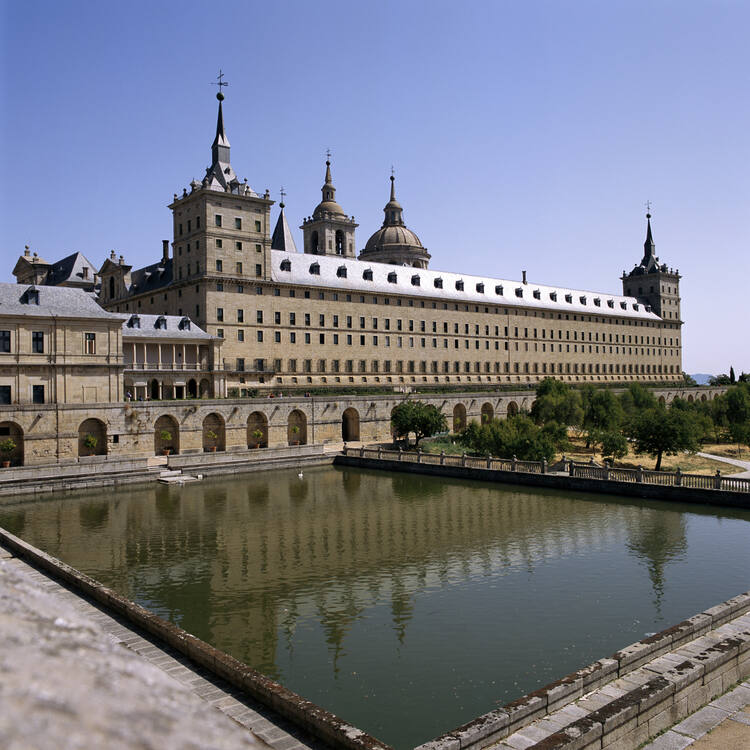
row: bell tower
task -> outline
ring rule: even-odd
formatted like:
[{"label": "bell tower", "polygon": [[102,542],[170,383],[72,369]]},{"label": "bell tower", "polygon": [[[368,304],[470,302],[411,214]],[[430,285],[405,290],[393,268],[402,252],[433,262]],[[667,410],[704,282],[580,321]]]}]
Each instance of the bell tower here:
[{"label": "bell tower", "polygon": [[355,258],[355,230],[358,225],[354,222],[354,217],[347,216],[335,198],[336,189],[332,183],[330,153],[328,151],[326,164],[325,183],[321,189],[322,199],[311,216],[304,219],[302,226],[304,242],[304,253],[319,255],[332,255],[351,258]]},{"label": "bell tower", "polygon": [[635,297],[650,308],[665,321],[681,325],[679,282],[681,277],[678,270],[670,268],[665,264],[660,264],[659,259],[655,254],[655,244],[653,240],[649,211],[646,215],[647,221],[647,228],[643,259],[629,272],[622,272],[623,295]]}]

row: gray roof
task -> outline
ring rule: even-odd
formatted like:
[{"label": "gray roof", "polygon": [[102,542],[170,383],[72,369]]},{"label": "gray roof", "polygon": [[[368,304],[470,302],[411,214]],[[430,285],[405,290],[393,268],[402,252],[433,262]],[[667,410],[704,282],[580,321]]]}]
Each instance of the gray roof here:
[{"label": "gray roof", "polygon": [[[124,339],[135,338],[143,339],[148,338],[196,340],[212,340],[212,336],[200,328],[186,316],[162,315],[134,313],[128,316],[122,326]],[[161,327],[157,327],[157,322],[161,323]]]},{"label": "gray roof", "polygon": [[291,231],[285,216],[283,202],[280,205],[280,213],[272,236],[271,245],[272,249],[289,252],[297,252],[296,245]]},{"label": "gray roof", "polygon": [[[81,289],[68,287],[0,283],[0,315],[28,316],[42,318],[46,317],[77,318],[119,321],[123,321],[123,315],[108,312],[99,306],[93,293]],[[38,293],[38,303],[34,302],[34,290]]]},{"label": "gray roof", "polygon": [[166,261],[162,259],[157,262],[131,272],[131,283],[128,291],[130,295],[145,293],[158,290],[171,284],[173,279],[173,259],[169,257]]},{"label": "gray roof", "polygon": [[[80,252],[76,252],[66,257],[51,264],[46,281],[48,285],[60,285],[66,282],[94,286],[94,276],[97,271],[97,267],[92,263]],[[88,276],[84,279],[83,270],[84,266],[88,268]]]}]

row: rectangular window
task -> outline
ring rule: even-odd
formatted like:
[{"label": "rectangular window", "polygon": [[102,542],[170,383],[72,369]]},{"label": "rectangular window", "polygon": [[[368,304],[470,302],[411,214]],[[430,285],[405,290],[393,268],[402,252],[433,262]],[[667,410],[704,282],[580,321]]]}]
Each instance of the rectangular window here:
[{"label": "rectangular window", "polygon": [[44,333],[42,332],[36,331],[32,333],[32,353],[44,353]]},{"label": "rectangular window", "polygon": [[223,308],[217,308],[216,315],[217,317],[217,321],[222,322],[223,322],[224,318],[224,312]]},{"label": "rectangular window", "polygon": [[84,333],[84,353],[92,355],[96,353],[96,337],[95,333],[90,333],[86,332],[88,333]]},{"label": "rectangular window", "polygon": [[281,335],[280,331],[275,331],[274,334],[274,339],[275,343],[280,343],[281,341]]},{"label": "rectangular window", "polygon": [[6,405],[11,403],[11,386],[5,385],[0,386],[0,404]]},{"label": "rectangular window", "polygon": [[261,222],[258,220],[256,220],[255,223],[255,230],[256,232],[260,232],[261,230]]},{"label": "rectangular window", "polygon": [[242,262],[237,262],[236,265],[236,273],[241,275],[243,272],[243,267]]},{"label": "rectangular window", "polygon": [[11,352],[11,338],[10,331],[4,330],[0,332],[0,352],[7,353]]},{"label": "rectangular window", "polygon": [[263,342],[263,332],[262,330],[258,330],[257,333],[257,341],[261,343]]},{"label": "rectangular window", "polygon": [[222,226],[222,215],[216,214],[215,217],[215,226],[220,227]]},{"label": "rectangular window", "polygon": [[244,358],[237,358],[237,362],[236,369],[239,371],[244,371],[245,369],[245,362]]},{"label": "rectangular window", "polygon": [[325,325],[325,315],[321,314],[319,316],[319,325],[322,327],[326,326]]},{"label": "rectangular window", "polygon": [[257,312],[256,310],[256,321],[259,325],[263,323],[263,312],[262,310],[258,310]]},{"label": "rectangular window", "polygon": [[218,259],[216,261],[216,271],[220,272],[223,271],[223,264],[222,260]]},{"label": "rectangular window", "polygon": [[256,264],[255,269],[255,273],[256,277],[261,277],[262,275],[262,265],[260,264]]},{"label": "rectangular window", "polygon": [[242,226],[242,222],[241,218],[237,217],[234,221],[235,225],[235,229],[240,230],[241,230]]},{"label": "rectangular window", "polygon": [[293,313],[289,313],[289,324],[292,325],[296,325],[296,314],[292,312]]},{"label": "rectangular window", "polygon": [[220,329],[222,328],[218,329],[217,330],[217,337],[220,338],[224,338],[224,329]]},{"label": "rectangular window", "polygon": [[[244,322],[244,310],[242,309],[238,309],[237,312],[237,322],[242,323]],[[263,321],[258,321],[261,322]]]},{"label": "rectangular window", "polygon": [[240,342],[244,342],[244,330],[242,329],[238,329],[237,332],[237,340]]},{"label": "rectangular window", "polygon": [[310,344],[311,342],[311,337],[310,333],[305,333],[305,344]]},{"label": "rectangular window", "polygon": [[215,243],[216,248],[222,248],[222,239],[217,239],[216,238]]},{"label": "rectangular window", "polygon": [[289,371],[293,373],[297,372],[297,360],[295,359],[290,359],[289,362]]},{"label": "rectangular window", "polygon": [[296,343],[296,333],[294,332],[290,332],[290,343]]},{"label": "rectangular window", "polygon": [[319,336],[319,343],[321,344],[325,344],[325,335],[324,333],[320,333]]},{"label": "rectangular window", "polygon": [[44,389],[44,385],[32,385],[32,402],[35,404],[41,404],[45,403]]}]

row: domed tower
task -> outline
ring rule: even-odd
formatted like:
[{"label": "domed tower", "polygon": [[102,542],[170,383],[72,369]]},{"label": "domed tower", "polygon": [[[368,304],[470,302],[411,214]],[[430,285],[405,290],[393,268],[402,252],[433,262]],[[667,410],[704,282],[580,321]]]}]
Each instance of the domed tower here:
[{"label": "domed tower", "polygon": [[377,262],[396,265],[403,265],[426,269],[431,256],[423,246],[417,235],[405,226],[403,219],[403,209],[395,196],[395,177],[391,175],[391,190],[390,199],[384,208],[385,217],[382,227],[369,238],[364,249],[359,256],[359,260]]},{"label": "domed tower", "polygon": [[315,209],[312,216],[305,219],[301,227],[303,231],[304,245],[304,253],[319,255],[333,255],[355,258],[355,230],[358,225],[354,222],[354,217],[347,216],[340,205],[335,200],[336,189],[332,182],[329,157],[326,162],[325,183],[321,189],[322,193],[322,199]]}]

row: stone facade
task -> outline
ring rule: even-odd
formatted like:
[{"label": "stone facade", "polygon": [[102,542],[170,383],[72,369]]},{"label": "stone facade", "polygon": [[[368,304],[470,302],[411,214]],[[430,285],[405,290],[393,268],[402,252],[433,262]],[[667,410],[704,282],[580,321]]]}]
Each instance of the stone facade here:
[{"label": "stone facade", "polygon": [[[232,451],[293,445],[324,444],[345,441],[385,441],[391,438],[390,418],[392,410],[406,397],[398,394],[372,396],[344,396],[237,399],[207,399],[180,401],[117,402],[109,404],[12,405],[0,406],[0,432],[14,435],[19,451],[13,463],[29,465],[73,461],[93,455],[121,458],[160,454],[167,448],[174,454]],[[504,416],[532,407],[535,394],[531,389],[501,393],[419,394],[418,399],[435,405],[445,414],[451,429],[459,430],[472,420]],[[668,402],[678,395],[689,400],[714,398],[722,392],[721,388],[655,389],[656,397]],[[85,444],[87,434],[98,438],[95,450]]]}]

